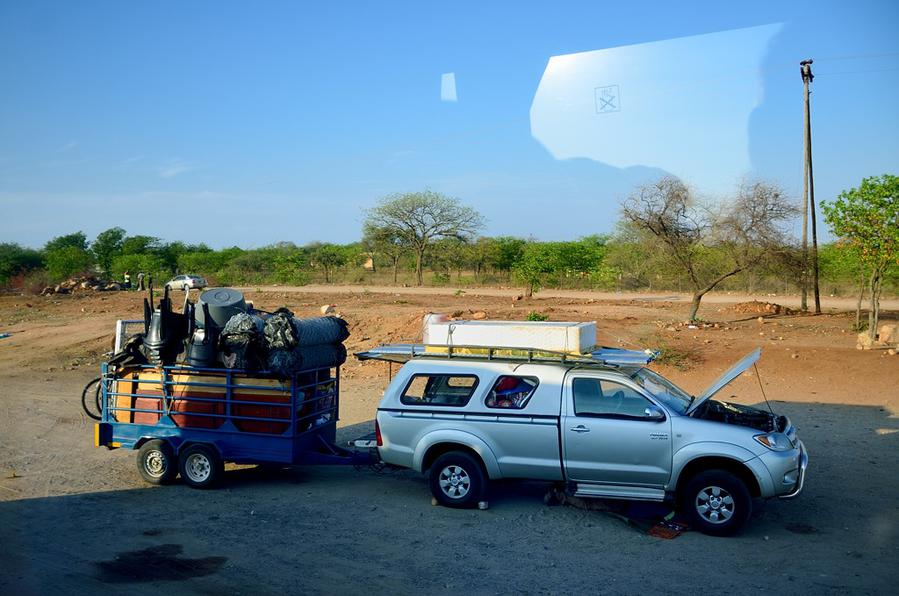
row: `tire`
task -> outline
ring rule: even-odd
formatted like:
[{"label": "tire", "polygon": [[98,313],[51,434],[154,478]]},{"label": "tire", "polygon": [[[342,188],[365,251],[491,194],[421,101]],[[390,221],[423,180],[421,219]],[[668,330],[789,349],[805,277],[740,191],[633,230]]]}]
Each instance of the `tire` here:
[{"label": "tire", "polygon": [[137,465],[140,475],[146,482],[157,485],[167,484],[174,480],[178,472],[178,466],[172,449],[166,441],[160,440],[150,440],[143,444],[138,451],[137,458]]},{"label": "tire", "polygon": [[180,288],[184,291],[189,291],[190,287],[185,283],[186,284],[182,284],[182,288]]},{"label": "tire", "polygon": [[705,534],[715,536],[730,536],[739,532],[748,520],[752,512],[752,498],[744,482],[732,473],[724,470],[708,470],[699,473],[688,482],[683,493],[681,502],[683,509],[696,529]]},{"label": "tire", "polygon": [[[99,421],[102,419],[101,397],[101,383],[102,377],[99,377],[89,382],[84,388],[81,397],[81,402],[83,410],[87,416],[94,420]],[[92,408],[88,404],[88,395],[95,384]]]},{"label": "tire", "polygon": [[182,450],[179,457],[179,468],[182,480],[191,488],[204,489],[214,486],[222,477],[224,470],[223,462],[217,450],[213,446],[202,444],[194,444]]},{"label": "tire", "polygon": [[429,484],[433,496],[443,506],[454,508],[471,508],[476,506],[482,499],[487,487],[487,476],[480,461],[466,452],[454,451],[442,455],[435,460],[430,469]]}]

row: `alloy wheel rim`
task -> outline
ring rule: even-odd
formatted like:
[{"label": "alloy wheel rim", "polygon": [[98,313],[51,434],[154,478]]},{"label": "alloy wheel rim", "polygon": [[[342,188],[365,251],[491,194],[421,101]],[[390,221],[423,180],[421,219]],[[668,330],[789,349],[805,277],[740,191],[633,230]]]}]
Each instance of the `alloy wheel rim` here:
[{"label": "alloy wheel rim", "polygon": [[451,465],[445,467],[441,472],[438,479],[441,490],[448,497],[454,499],[459,499],[463,498],[470,492],[471,480],[469,475],[461,466]]},{"label": "alloy wheel rim", "polygon": [[722,524],[731,519],[735,511],[735,501],[729,492],[722,488],[717,486],[710,486],[701,490],[697,495],[695,502],[696,509],[700,516],[706,521],[713,524]]}]

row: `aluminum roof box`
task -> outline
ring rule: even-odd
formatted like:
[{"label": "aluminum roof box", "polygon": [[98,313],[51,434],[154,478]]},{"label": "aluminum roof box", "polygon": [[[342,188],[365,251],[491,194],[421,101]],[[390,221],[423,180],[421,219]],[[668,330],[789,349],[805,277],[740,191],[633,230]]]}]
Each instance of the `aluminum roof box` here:
[{"label": "aluminum roof box", "polygon": [[448,321],[432,315],[425,319],[423,334],[424,343],[434,346],[469,346],[525,348],[572,354],[584,354],[592,351],[596,345],[596,322],[551,322],[464,320]]}]

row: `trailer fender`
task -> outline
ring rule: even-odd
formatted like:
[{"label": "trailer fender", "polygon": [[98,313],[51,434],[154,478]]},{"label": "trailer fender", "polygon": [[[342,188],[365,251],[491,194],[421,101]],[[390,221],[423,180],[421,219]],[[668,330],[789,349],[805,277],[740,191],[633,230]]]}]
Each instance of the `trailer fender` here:
[{"label": "trailer fender", "polygon": [[[490,479],[497,479],[502,477],[495,455],[487,443],[475,435],[464,431],[444,429],[432,431],[423,436],[416,446],[413,457],[413,469],[419,472],[425,472],[426,458],[433,447],[439,446],[441,452],[452,451],[454,446],[464,450],[473,451],[481,460]],[[432,461],[434,457],[427,457]]]}]

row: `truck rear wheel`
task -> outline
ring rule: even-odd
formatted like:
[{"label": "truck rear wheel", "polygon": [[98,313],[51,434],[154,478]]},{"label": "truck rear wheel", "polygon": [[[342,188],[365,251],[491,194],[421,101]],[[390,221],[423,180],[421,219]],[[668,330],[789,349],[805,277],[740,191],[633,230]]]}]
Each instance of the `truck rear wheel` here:
[{"label": "truck rear wheel", "polygon": [[479,461],[467,453],[460,451],[453,451],[442,455],[435,460],[430,469],[429,483],[432,494],[441,505],[454,508],[470,508],[475,506],[481,501],[486,488],[487,477]]},{"label": "truck rear wheel", "polygon": [[212,446],[200,444],[194,444],[182,450],[179,457],[179,467],[182,479],[191,488],[205,489],[214,486],[220,479],[224,471],[223,462],[217,450]]},{"label": "truck rear wheel", "polygon": [[744,482],[732,473],[724,470],[708,470],[699,473],[688,482],[681,501],[683,507],[693,526],[704,534],[716,536],[729,536],[738,532],[748,520],[752,511],[752,501],[751,496]]},{"label": "truck rear wheel", "polygon": [[178,473],[178,468],[172,449],[166,441],[160,440],[151,440],[144,443],[139,449],[137,455],[137,465],[140,475],[146,482],[158,485],[170,483]]}]

